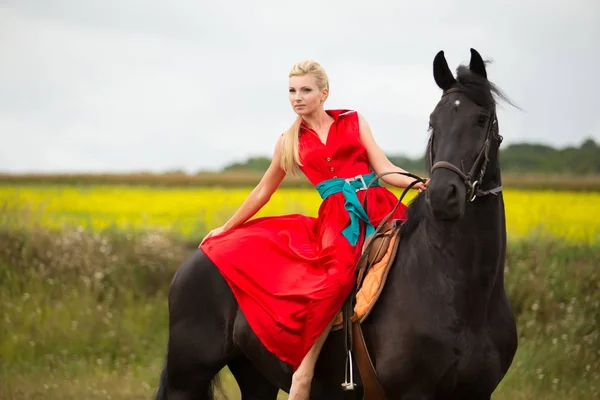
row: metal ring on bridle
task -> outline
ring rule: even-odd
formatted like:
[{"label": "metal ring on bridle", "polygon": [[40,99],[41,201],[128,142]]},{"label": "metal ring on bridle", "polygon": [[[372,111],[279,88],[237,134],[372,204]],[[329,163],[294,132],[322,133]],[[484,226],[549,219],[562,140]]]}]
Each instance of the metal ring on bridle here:
[{"label": "metal ring on bridle", "polygon": [[472,184],[470,190],[470,195],[469,193],[470,198],[470,202],[473,202],[477,196],[477,192],[476,194],[478,182],[476,179]]}]

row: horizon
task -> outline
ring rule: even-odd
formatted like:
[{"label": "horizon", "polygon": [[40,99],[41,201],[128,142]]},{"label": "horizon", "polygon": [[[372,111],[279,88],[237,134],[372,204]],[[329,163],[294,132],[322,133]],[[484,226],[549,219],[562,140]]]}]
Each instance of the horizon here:
[{"label": "horizon", "polygon": [[[237,174],[241,171],[226,171],[224,170],[236,164],[245,164],[252,160],[261,159],[271,159],[270,155],[263,155],[257,154],[233,161],[219,168],[209,169],[201,169],[193,171],[188,171],[181,169],[159,170],[152,171],[146,170],[129,170],[97,171],[74,170],[70,171],[25,171],[15,172],[5,171],[0,169],[0,175],[8,176],[12,175],[17,176],[24,175],[122,175],[127,175],[150,174],[160,175],[165,174],[181,174],[190,175],[220,173],[228,173]],[[579,149],[585,143],[592,141],[596,146],[600,146],[600,143],[593,138],[589,137],[583,139],[580,143],[559,147],[537,142],[532,142],[524,141],[509,144],[505,146],[501,146],[500,151],[504,151],[511,147],[524,145],[529,146],[543,146],[558,151],[563,151],[571,149]],[[399,158],[403,157],[413,162],[421,161],[424,157],[424,155],[412,157],[402,154],[385,154],[389,157]],[[243,173],[260,173],[260,172],[249,169]]]}]

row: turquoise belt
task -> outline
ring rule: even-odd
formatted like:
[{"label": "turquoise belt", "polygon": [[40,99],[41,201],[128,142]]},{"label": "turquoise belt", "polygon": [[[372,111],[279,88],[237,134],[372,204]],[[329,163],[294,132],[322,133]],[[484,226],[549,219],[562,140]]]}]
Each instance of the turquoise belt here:
[{"label": "turquoise belt", "polygon": [[[370,221],[369,217],[359,201],[356,192],[359,190],[367,189],[367,184],[376,177],[375,173],[364,175],[358,175],[355,177],[346,179],[342,178],[333,178],[319,183],[315,186],[323,200],[331,195],[337,193],[342,192],[345,199],[345,209],[349,212],[350,224],[342,232],[343,236],[348,240],[351,245],[356,245],[358,241],[360,233],[360,220],[364,221],[366,225],[365,236],[373,234],[375,230]],[[380,186],[378,180],[372,183],[371,187]]]}]

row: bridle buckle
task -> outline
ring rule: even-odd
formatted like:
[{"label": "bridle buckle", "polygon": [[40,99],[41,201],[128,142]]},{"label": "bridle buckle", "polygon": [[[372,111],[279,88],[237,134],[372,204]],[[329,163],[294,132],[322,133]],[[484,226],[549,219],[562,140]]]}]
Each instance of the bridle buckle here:
[{"label": "bridle buckle", "polygon": [[476,199],[477,195],[477,187],[479,182],[476,179],[470,186],[470,192],[469,194],[470,200],[468,201],[472,202]]}]

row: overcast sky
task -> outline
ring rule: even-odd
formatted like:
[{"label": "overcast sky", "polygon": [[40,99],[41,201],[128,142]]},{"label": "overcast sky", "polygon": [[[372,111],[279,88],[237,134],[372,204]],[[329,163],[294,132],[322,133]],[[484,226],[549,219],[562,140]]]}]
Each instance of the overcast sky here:
[{"label": "overcast sky", "polygon": [[0,171],[16,172],[105,171],[147,171],[215,169],[253,155],[270,155],[278,135],[291,124],[295,115],[287,100],[288,71],[295,62],[309,58],[318,60],[330,75],[331,93],[325,107],[358,109],[367,118],[381,147],[389,154],[421,155],[426,145],[428,116],[441,95],[432,78],[432,59],[443,48],[452,70],[469,59],[470,46],[495,62],[488,67],[488,77],[499,85],[524,111],[505,105],[499,109],[500,128],[506,142],[533,141],[559,146],[579,144],[587,136],[600,141],[600,0],[543,1],[518,0],[486,1],[310,0],[296,1],[116,0],[0,0]]}]

